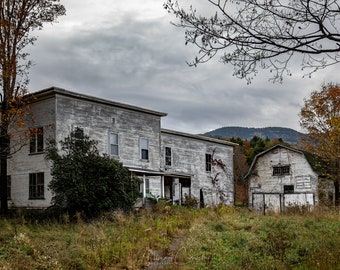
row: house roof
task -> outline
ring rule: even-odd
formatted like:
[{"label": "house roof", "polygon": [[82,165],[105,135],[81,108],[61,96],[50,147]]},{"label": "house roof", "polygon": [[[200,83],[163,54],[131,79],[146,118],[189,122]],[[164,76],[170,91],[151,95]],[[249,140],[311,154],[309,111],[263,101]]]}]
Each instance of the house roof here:
[{"label": "house roof", "polygon": [[277,144],[256,155],[252,162],[252,163],[249,169],[247,174],[246,174],[244,178],[246,179],[251,173],[256,163],[258,158],[277,148],[284,148],[294,152],[298,153],[302,155],[304,155],[304,153],[300,150],[290,147],[281,144]]},{"label": "house roof", "polygon": [[92,96],[74,92],[53,86],[52,87],[35,92],[31,93],[26,96],[28,98],[32,98],[31,102],[33,102],[41,100],[59,95],[65,96],[92,102],[99,103],[107,105],[131,110],[140,112],[154,115],[162,117],[167,115],[167,113],[162,112],[148,109],[132,105],[122,103],[110,100],[100,98]]},{"label": "house roof", "polygon": [[232,146],[236,146],[239,144],[231,142],[219,139],[217,139],[200,135],[195,135],[187,133],[180,132],[172,130],[166,129],[161,129],[161,133],[178,136],[185,137],[198,140],[220,144],[225,145]]}]

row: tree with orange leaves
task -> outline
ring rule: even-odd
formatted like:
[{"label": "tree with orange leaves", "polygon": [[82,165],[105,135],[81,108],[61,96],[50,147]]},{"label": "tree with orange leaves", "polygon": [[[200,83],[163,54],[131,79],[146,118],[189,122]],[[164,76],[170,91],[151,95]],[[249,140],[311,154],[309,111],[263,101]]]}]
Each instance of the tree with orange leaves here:
[{"label": "tree with orange leaves", "polygon": [[31,64],[27,58],[28,54],[24,51],[28,46],[34,44],[36,37],[30,35],[33,30],[39,30],[43,28],[43,24],[48,22],[53,23],[57,17],[65,14],[65,9],[63,5],[59,4],[59,0],[1,0],[0,3],[0,101],[1,108],[0,113],[0,188],[1,206],[0,210],[1,214],[6,214],[8,209],[7,196],[7,159],[10,154],[10,137],[9,130],[10,126],[15,124],[22,125],[21,116],[25,114],[23,111],[25,107],[22,96],[27,92],[28,78],[28,70]]},{"label": "tree with orange leaves", "polygon": [[340,206],[340,193],[339,189],[340,181],[340,84],[330,83],[326,85],[323,85],[321,91],[313,91],[310,98],[304,100],[304,105],[301,110],[300,115],[300,124],[308,133],[308,135],[304,141],[306,149],[322,160],[321,168],[324,175],[328,178],[334,181],[335,195],[335,204]]}]

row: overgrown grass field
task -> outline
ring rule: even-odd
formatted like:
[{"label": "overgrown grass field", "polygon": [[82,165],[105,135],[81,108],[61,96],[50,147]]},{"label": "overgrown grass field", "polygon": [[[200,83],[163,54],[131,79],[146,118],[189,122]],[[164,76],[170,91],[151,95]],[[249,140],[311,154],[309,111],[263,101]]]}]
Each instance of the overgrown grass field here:
[{"label": "overgrown grass field", "polygon": [[0,220],[0,269],[340,269],[340,217],[339,210],[316,210],[310,213],[296,213],[281,215],[262,216],[244,209],[225,207],[202,209],[195,209],[159,205],[152,211],[145,211],[127,215],[120,212],[112,213],[90,222],[83,221],[80,217],[71,223],[66,215],[57,221],[20,217]]}]

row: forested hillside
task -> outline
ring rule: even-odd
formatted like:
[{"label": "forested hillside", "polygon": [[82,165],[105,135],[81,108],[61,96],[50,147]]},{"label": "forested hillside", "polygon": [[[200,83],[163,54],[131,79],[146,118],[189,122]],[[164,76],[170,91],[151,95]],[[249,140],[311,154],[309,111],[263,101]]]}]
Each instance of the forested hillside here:
[{"label": "forested hillside", "polygon": [[229,127],[223,127],[204,133],[203,135],[212,137],[216,138],[227,139],[232,137],[237,138],[245,139],[249,140],[255,136],[265,139],[267,136],[271,140],[281,138],[283,141],[294,144],[298,143],[299,139],[303,134],[293,129],[280,127],[274,127],[256,128],[240,127],[233,126]]}]

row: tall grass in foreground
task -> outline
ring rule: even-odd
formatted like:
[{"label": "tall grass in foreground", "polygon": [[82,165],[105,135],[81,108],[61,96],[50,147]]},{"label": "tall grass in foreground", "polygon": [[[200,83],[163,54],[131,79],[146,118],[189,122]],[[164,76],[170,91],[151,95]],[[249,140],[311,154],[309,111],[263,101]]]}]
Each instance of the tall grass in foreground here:
[{"label": "tall grass in foreground", "polygon": [[[236,209],[232,207],[221,207],[213,209],[191,209],[178,207],[158,206],[153,212],[144,211],[128,215],[118,212],[105,215],[100,219],[90,222],[84,222],[79,218],[77,222],[69,222],[66,216],[62,222],[28,220],[24,218],[0,220],[0,269],[143,269],[158,258],[171,257],[170,263],[155,265],[158,269],[216,269],[340,269],[340,217],[338,212],[318,212],[277,216],[261,216],[243,209]],[[173,245],[175,238],[177,244]]]},{"label": "tall grass in foreground", "polygon": [[191,228],[188,237],[182,242],[182,246],[177,255],[178,270],[182,264],[186,269],[340,269],[340,219],[339,212],[334,211],[299,214],[263,216],[243,211],[237,211],[222,207],[208,212],[201,222],[195,222]]}]

